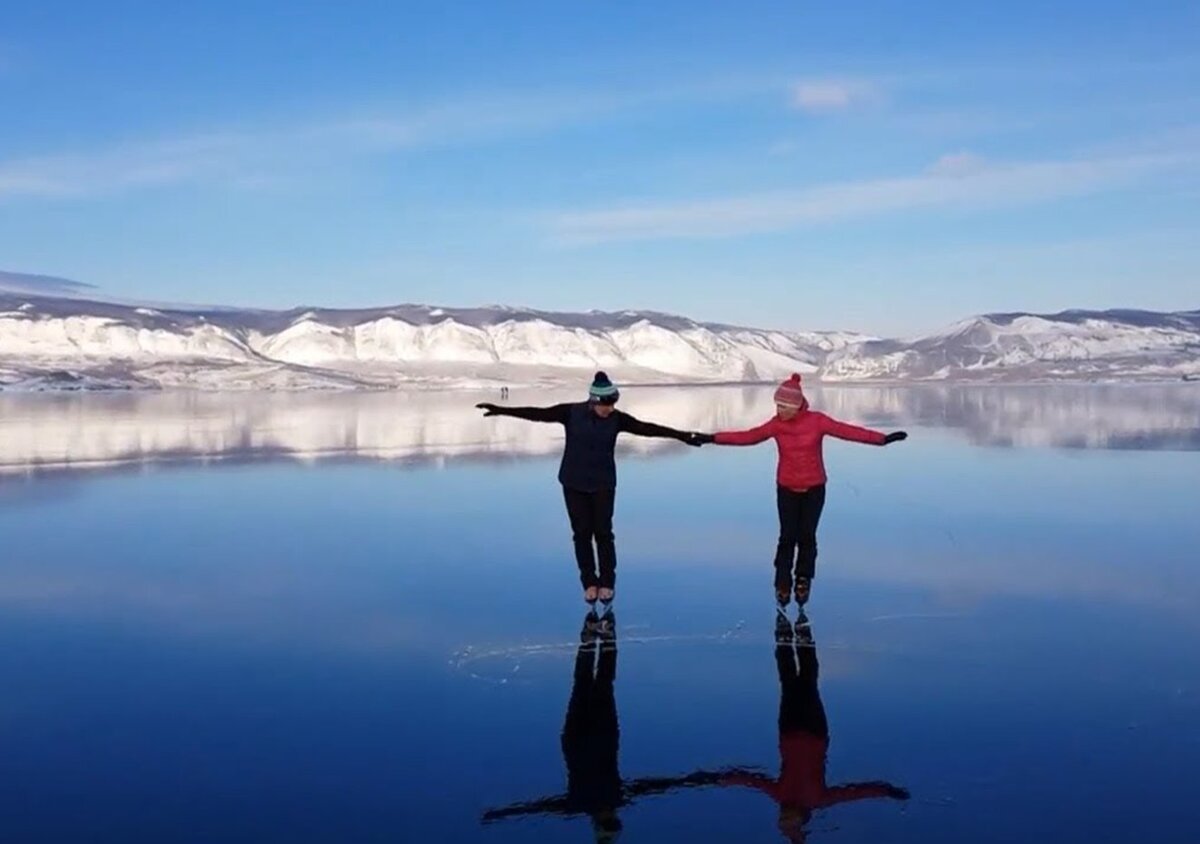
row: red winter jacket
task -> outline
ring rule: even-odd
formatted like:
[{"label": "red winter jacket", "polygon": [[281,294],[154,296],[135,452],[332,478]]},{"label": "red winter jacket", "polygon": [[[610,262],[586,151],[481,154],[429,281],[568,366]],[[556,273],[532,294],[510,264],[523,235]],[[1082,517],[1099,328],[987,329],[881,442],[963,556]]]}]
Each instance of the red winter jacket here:
[{"label": "red winter jacket", "polygon": [[884,446],[885,434],[844,423],[818,412],[802,410],[793,419],[785,421],[777,416],[750,430],[720,432],[714,435],[715,443],[725,445],[754,445],[771,438],[775,438],[779,452],[777,481],[780,486],[795,491],[803,491],[826,483],[827,477],[823,462],[822,441],[826,435],[846,440]]},{"label": "red winter jacket", "polygon": [[826,784],[826,761],[828,749],[828,739],[802,732],[785,733],[780,736],[781,772],[778,780],[751,773],[738,773],[723,778],[723,784],[756,788],[766,793],[782,806],[810,811],[827,808],[843,802],[890,797],[896,793],[895,787],[885,782],[854,783],[831,787]]}]

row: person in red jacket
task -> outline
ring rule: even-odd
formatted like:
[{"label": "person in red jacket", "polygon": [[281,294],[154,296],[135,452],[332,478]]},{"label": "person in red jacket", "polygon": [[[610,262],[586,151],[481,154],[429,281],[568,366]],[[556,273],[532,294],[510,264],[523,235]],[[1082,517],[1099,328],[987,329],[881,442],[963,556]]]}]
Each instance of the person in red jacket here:
[{"label": "person in red jacket", "polygon": [[880,446],[907,439],[904,431],[887,434],[847,424],[810,409],[802,388],[800,374],[794,374],[775,391],[776,416],[754,428],[742,431],[727,431],[700,437],[701,441],[723,445],[746,446],[774,439],[778,447],[777,498],[780,532],[775,561],[775,586],[780,607],[787,605],[794,585],[797,603],[802,606],[808,601],[817,555],[816,532],[825,501],[827,477],[823,459],[823,439],[827,436]]},{"label": "person in red jacket", "polygon": [[787,619],[778,619],[776,627],[776,664],[780,686],[779,731],[780,773],[777,780],[748,769],[733,769],[722,778],[721,785],[751,787],[771,797],[779,806],[778,830],[793,844],[806,841],[805,827],[814,812],[847,802],[871,799],[907,800],[910,796],[906,789],[883,781],[872,781],[831,786],[827,783],[826,770],[830,739],[828,721],[818,687],[819,666],[815,644],[807,621],[797,623],[794,635]]}]

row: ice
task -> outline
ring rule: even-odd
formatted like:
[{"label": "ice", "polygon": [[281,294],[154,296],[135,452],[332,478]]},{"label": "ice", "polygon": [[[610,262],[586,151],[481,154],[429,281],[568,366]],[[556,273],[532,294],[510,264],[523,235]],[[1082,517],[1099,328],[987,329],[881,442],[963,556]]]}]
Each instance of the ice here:
[{"label": "ice", "polygon": [[[0,667],[6,841],[355,841],[552,842],[639,841],[825,841],[1191,840],[1195,827],[1190,772],[1200,765],[1200,638],[1194,489],[1200,455],[1199,390],[1156,386],[836,388],[812,391],[815,406],[850,420],[910,429],[910,440],[892,449],[829,444],[830,483],[808,624],[778,621],[771,582],[776,527],[772,449],[688,448],[632,439],[619,457],[618,595],[610,628],[587,620],[553,459],[562,443],[556,427],[480,417],[471,391],[325,394],[108,393],[0,395],[0,537],[0,622],[6,639]],[[622,402],[643,418],[707,426],[753,423],[771,409],[770,387],[630,388]],[[514,392],[513,401],[547,402],[579,394],[546,389]]]},{"label": "ice", "polygon": [[[0,395],[0,472],[23,472],[33,464],[39,471],[187,459],[348,459],[403,463],[553,456],[562,448],[561,427],[482,417],[473,404],[498,398],[494,391],[479,389],[337,394],[292,391],[294,372],[287,369],[266,370],[252,375],[255,384],[279,378],[279,393],[142,392],[110,397],[92,395],[55,401],[15,394]],[[887,428],[934,423],[970,442],[1000,446],[1200,449],[1200,387],[1189,385],[1008,387],[827,388],[810,391],[813,402],[835,416]],[[773,414],[771,387],[628,388],[622,404],[635,415],[686,430],[708,431],[753,426]],[[579,400],[581,389],[514,390],[511,403],[542,404]],[[619,443],[624,454],[680,453],[687,448],[673,441],[626,437]],[[67,382],[47,385],[39,380],[20,382],[24,391],[112,388],[65,371],[55,377]],[[844,494],[860,496],[858,485],[847,480]],[[951,545],[958,540],[948,527],[944,533]]]}]

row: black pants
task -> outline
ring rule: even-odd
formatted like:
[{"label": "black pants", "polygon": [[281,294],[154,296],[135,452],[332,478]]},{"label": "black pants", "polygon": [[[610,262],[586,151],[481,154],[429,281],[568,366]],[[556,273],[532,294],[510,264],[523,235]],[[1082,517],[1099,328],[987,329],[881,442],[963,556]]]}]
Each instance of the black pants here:
[{"label": "black pants", "polygon": [[817,553],[817,529],[825,501],[826,489],[823,484],[803,492],[795,492],[782,487],[777,487],[777,502],[780,525],[780,533],[775,560],[775,579],[777,587],[790,589],[793,583],[793,567],[796,577],[814,578]]},{"label": "black pants", "polygon": [[573,534],[575,554],[583,587],[615,588],[617,560],[612,522],[615,502],[615,489],[609,489],[587,492],[564,487],[564,496]]},{"label": "black pants", "polygon": [[574,680],[561,740],[568,781],[567,804],[574,811],[600,813],[618,808],[623,801],[622,783],[618,765],[619,745],[619,723],[614,691],[617,651],[614,643],[594,642],[579,647],[574,670]]},{"label": "black pants", "polygon": [[780,733],[801,732],[827,739],[829,735],[826,713],[819,693],[818,678],[819,667],[815,647],[800,647],[794,650],[789,646],[776,646],[776,660],[780,685],[780,706],[778,722]]}]

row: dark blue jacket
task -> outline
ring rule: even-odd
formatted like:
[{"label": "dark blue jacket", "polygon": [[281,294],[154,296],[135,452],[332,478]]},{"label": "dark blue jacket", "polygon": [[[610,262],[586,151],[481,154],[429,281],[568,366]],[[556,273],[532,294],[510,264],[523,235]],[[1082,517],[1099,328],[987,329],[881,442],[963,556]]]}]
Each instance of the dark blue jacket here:
[{"label": "dark blue jacket", "polygon": [[566,441],[558,478],[565,488],[588,492],[616,488],[615,447],[618,435],[624,433],[650,437],[672,438],[687,442],[689,433],[652,423],[643,422],[620,410],[615,410],[606,418],[599,417],[588,403],[571,403],[545,407],[512,407],[494,406],[493,413],[533,421],[559,423],[565,427]]}]

